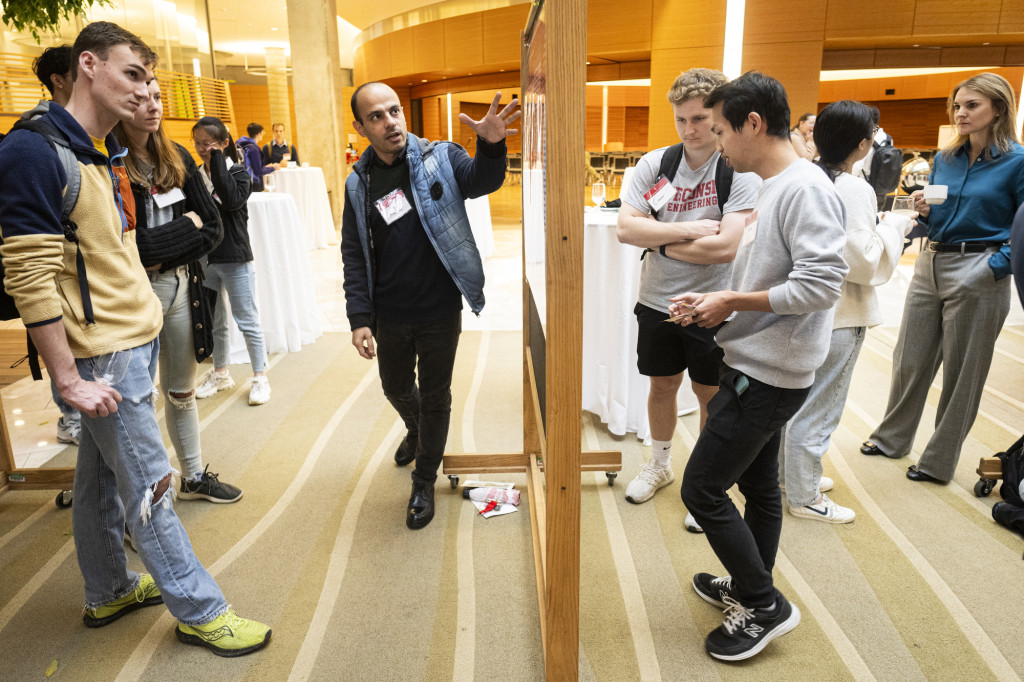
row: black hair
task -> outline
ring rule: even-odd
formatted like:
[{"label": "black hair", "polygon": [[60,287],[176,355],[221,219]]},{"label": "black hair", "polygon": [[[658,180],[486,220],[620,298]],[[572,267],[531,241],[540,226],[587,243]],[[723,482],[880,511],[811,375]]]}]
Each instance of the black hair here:
[{"label": "black hair", "polygon": [[880,119],[880,112],[877,106],[866,104],[868,109],[871,114],[872,122],[874,126],[878,126]]},{"label": "black hair", "polygon": [[818,114],[813,133],[813,137],[819,156],[817,163],[826,173],[833,182],[842,172],[842,165],[857,148],[863,139],[871,139],[874,125],[869,107],[861,102],[849,100],[841,100],[828,105]]},{"label": "black hair", "polygon": [[261,133],[264,129],[262,125],[258,123],[253,122],[247,125],[247,133],[249,137],[254,138]]},{"label": "black hair", "polygon": [[227,140],[228,144],[224,150],[224,154],[237,164],[239,162],[234,142],[226,126],[219,118],[212,116],[205,116],[197,121],[192,130],[193,136],[197,129],[201,129],[212,138],[219,143]]},{"label": "black hair", "polygon": [[790,111],[786,91],[778,80],[755,71],[750,71],[735,79],[716,88],[705,98],[705,107],[710,108],[722,102],[722,113],[735,132],[742,130],[749,114],[756,112],[765,123],[767,135],[789,140]]},{"label": "black hair", "polygon": [[100,21],[88,24],[79,34],[72,47],[71,62],[72,80],[77,80],[78,72],[77,68],[81,53],[88,51],[96,55],[102,60],[107,60],[109,48],[124,44],[138,54],[143,64],[147,66],[155,65],[157,61],[157,54],[143,42],[141,38],[111,22]]},{"label": "black hair", "polygon": [[71,63],[72,47],[66,44],[59,46],[47,48],[41,55],[34,60],[32,65],[33,71],[39,80],[48,90],[52,96],[54,92],[54,87],[51,76],[58,75],[63,76],[71,71]]},{"label": "black hair", "polygon": [[358,110],[358,96],[361,91],[368,86],[378,84],[384,84],[379,81],[370,81],[359,86],[354,92],[351,98],[350,103],[351,109],[355,120],[362,124],[363,122],[360,114]]}]

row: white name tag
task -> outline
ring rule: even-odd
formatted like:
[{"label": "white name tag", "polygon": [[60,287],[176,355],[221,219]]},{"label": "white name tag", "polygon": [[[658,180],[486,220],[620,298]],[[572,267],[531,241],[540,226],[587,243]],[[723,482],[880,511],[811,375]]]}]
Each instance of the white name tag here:
[{"label": "white name tag", "polygon": [[159,208],[163,209],[185,199],[183,192],[180,188],[173,188],[172,190],[162,193],[153,194],[154,201]]},{"label": "white name tag", "polygon": [[741,242],[741,246],[745,246],[753,242],[756,237],[757,229],[757,211],[755,211],[745,220],[745,226]]},{"label": "white name tag", "polygon": [[676,190],[666,177],[661,176],[655,184],[644,194],[644,198],[649,204],[654,211],[660,211],[675,194]]},{"label": "white name tag", "polygon": [[376,207],[381,216],[385,221],[389,225],[408,213],[412,208],[401,189],[398,188],[375,202]]}]

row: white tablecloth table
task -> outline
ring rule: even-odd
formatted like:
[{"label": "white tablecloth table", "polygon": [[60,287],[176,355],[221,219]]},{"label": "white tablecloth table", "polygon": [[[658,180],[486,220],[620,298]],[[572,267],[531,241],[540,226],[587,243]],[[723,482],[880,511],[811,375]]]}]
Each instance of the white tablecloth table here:
[{"label": "white tablecloth table", "polygon": [[[293,199],[288,193],[252,193],[248,203],[249,218],[248,229],[253,253],[256,276],[256,299],[268,354],[299,351],[303,345],[312,343],[322,335],[312,272],[301,219]],[[243,336],[229,314],[229,360],[231,364],[250,363]],[[230,312],[230,302],[219,297],[217,305],[226,305]]]},{"label": "white tablecloth table", "polygon": [[486,259],[493,254],[495,248],[491,216],[488,195],[472,199],[466,199],[465,204],[472,232],[479,252],[482,259]]},{"label": "white tablecloth table", "polygon": [[275,192],[288,194],[293,197],[300,216],[305,235],[306,248],[325,248],[338,242],[322,168],[315,167],[298,167],[277,170],[274,174]]},{"label": "white tablecloth table", "polygon": [[[598,415],[612,433],[618,435],[633,432],[645,442],[650,436],[647,408],[649,380],[638,373],[636,348],[638,328],[633,310],[637,301],[641,265],[639,248],[619,243],[614,232],[618,214],[615,210],[589,210],[585,213],[583,329],[582,357],[583,379],[582,385],[583,409]],[[680,415],[690,413],[698,407],[690,386],[688,376],[684,376],[677,400]]]}]

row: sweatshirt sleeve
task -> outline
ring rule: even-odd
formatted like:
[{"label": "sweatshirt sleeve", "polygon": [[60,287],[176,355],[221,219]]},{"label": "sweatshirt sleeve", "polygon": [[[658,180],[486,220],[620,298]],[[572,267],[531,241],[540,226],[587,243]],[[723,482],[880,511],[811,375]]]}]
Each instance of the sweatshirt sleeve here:
[{"label": "sweatshirt sleeve", "polygon": [[64,187],[67,181],[64,170],[57,156],[41,136],[30,131],[14,131],[0,148],[0,230],[3,240],[0,250],[3,259],[5,290],[13,297],[23,321],[29,327],[61,320],[62,310],[55,277],[63,270],[65,240],[60,220]]},{"label": "sweatshirt sleeve", "polygon": [[786,206],[778,208],[785,210],[783,236],[791,255],[793,266],[786,282],[769,289],[769,299],[773,312],[780,314],[803,314],[831,308],[838,300],[848,267],[842,256],[846,239],[844,227],[845,217],[841,201],[833,188],[813,183],[804,186],[796,192]]},{"label": "sweatshirt sleeve", "polygon": [[463,196],[470,199],[490,194],[501,187],[505,178],[507,149],[504,140],[497,143],[490,143],[478,136],[475,157],[471,158],[462,146],[455,144],[448,144],[449,157],[457,183]]},{"label": "sweatshirt sleeve", "polygon": [[358,232],[356,215],[348,196],[348,186],[344,204],[340,247],[343,267],[343,285],[346,301],[346,310],[351,329],[370,326],[372,308],[369,293],[369,275],[366,261]]},{"label": "sweatshirt sleeve", "polygon": [[[904,237],[909,218],[888,212],[884,221],[878,222],[875,210],[877,205],[874,190],[864,181],[856,178],[857,182],[846,182],[842,188],[837,186],[846,209],[846,228],[847,240],[843,255],[849,267],[849,272],[846,279],[856,284],[877,286],[887,282],[895,270],[902,252]],[[845,179],[851,181],[856,179],[851,177]]]},{"label": "sweatshirt sleeve", "polygon": [[252,191],[251,180],[246,172],[234,174],[228,170],[223,153],[219,150],[212,150],[210,162],[211,181],[221,202],[221,207],[227,211],[237,211],[244,206]]}]

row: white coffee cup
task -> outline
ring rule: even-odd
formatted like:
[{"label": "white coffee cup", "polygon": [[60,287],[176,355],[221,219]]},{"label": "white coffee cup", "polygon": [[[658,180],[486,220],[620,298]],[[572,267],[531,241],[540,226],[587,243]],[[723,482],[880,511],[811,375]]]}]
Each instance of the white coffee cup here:
[{"label": "white coffee cup", "polygon": [[948,186],[944,185],[926,185],[923,190],[923,195],[926,203],[930,205],[936,205],[944,203],[948,195]]}]

